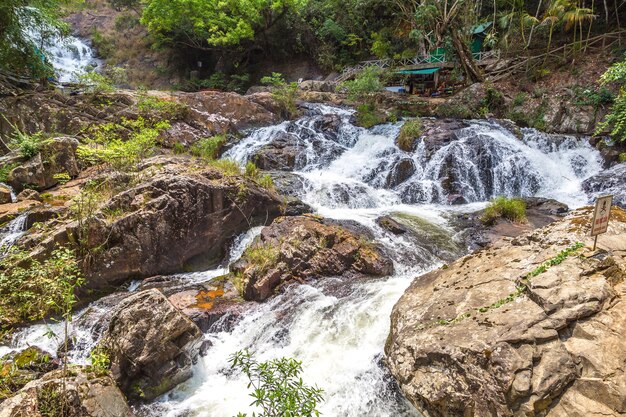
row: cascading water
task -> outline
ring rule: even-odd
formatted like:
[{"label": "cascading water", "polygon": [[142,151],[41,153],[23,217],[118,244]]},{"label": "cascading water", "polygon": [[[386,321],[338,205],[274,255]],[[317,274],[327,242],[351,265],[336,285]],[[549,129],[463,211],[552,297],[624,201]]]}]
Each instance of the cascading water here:
[{"label": "cascading water", "polygon": [[[587,198],[580,190],[580,182],[600,170],[599,154],[583,140],[565,136],[548,136],[533,130],[523,130],[521,139],[495,122],[473,121],[455,133],[457,139],[434,148],[423,138],[413,152],[403,152],[394,143],[402,124],[390,124],[367,130],[356,127],[350,122],[352,111],[310,104],[308,115],[299,120],[256,130],[229,150],[227,156],[243,164],[278,140],[296,154],[281,169],[293,170],[299,181],[290,191],[327,218],[354,220],[365,226],[393,258],[396,272],[393,276],[381,279],[349,280],[330,278],[303,285],[293,285],[263,304],[252,304],[234,327],[215,325],[204,335],[210,346],[206,354],[194,367],[194,377],[152,403],[141,407],[137,412],[142,416],[231,417],[240,412],[250,412],[250,398],[244,377],[230,370],[228,359],[234,352],[248,347],[260,361],[289,355],[301,360],[305,369],[303,379],[324,389],[326,399],[319,408],[325,416],[418,416],[416,412],[398,392],[383,363],[383,348],[389,329],[389,317],[394,304],[415,277],[440,265],[453,255],[457,256],[464,250],[445,221],[451,211],[474,211],[495,194],[553,197],[575,207],[584,204]],[[71,357],[76,361],[86,361],[85,351],[95,343],[106,320],[106,301],[92,305],[95,316],[90,317],[87,309],[75,323],[77,329],[88,335],[75,347]],[[402,213],[419,223],[427,224],[422,240],[393,234],[377,225],[376,218],[392,213]],[[227,272],[224,267],[200,273],[175,275],[174,281],[183,285],[203,282]],[[236,261],[261,229],[255,228],[237,240],[228,262]],[[10,347],[17,347],[39,333],[32,327]],[[471,204],[453,206],[446,204],[454,194]],[[141,290],[140,283],[134,283],[129,290]],[[450,246],[443,252],[437,249],[446,245]]]},{"label": "cascading water", "polygon": [[40,21],[41,20],[32,17],[32,13],[37,13],[36,9],[30,8],[24,8],[22,19],[28,20],[33,23],[25,26],[29,28],[25,34],[34,44],[37,48],[45,54],[46,58],[55,70],[56,78],[58,82],[62,83],[75,82],[79,76],[84,74],[89,71],[100,67],[102,63],[96,56],[92,48],[83,40],[74,36],[63,36],[58,29]]},{"label": "cascading water", "polygon": [[27,214],[21,214],[13,220],[8,223],[5,227],[0,230],[0,258],[4,257],[14,245],[21,236],[23,236],[26,231],[26,226]]}]

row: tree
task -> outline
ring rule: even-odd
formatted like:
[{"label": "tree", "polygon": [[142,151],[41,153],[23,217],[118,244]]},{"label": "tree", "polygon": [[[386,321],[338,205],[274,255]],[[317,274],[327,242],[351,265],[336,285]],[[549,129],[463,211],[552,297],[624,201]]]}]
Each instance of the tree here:
[{"label": "tree", "polygon": [[31,33],[37,33],[41,35],[39,40],[43,43],[48,37],[57,35],[61,32],[67,30],[67,26],[58,19],[59,3],[55,0],[0,0],[0,69],[31,77],[40,77],[52,75],[52,68],[47,59],[42,45],[37,43]]},{"label": "tree", "polygon": [[483,80],[482,72],[478,67],[472,56],[469,46],[469,40],[470,30],[476,21],[474,8],[481,3],[468,0],[411,0],[407,3],[396,1],[404,6],[399,10],[404,14],[409,14],[410,18],[416,19],[415,25],[427,34],[421,36],[434,38],[434,46],[442,46],[446,40],[449,40],[465,73],[471,81],[478,82]]},{"label": "tree", "polygon": [[[243,371],[250,381],[248,386],[254,389],[250,395],[254,400],[251,405],[262,408],[262,412],[258,414],[254,413],[252,417],[311,417],[320,415],[316,408],[318,403],[323,400],[323,390],[316,387],[311,387],[305,384],[300,376],[302,372],[302,363],[290,358],[282,358],[260,363],[253,359],[249,351],[245,350],[236,353],[230,357],[230,361],[233,368],[238,368]],[[246,414],[239,413],[237,417],[246,417]]]},{"label": "tree", "polygon": [[287,14],[289,10],[300,7],[304,0],[226,0],[222,1],[208,0],[147,0],[141,21],[148,29],[152,33],[194,48],[211,50],[239,45],[243,42],[252,40],[261,35]]}]

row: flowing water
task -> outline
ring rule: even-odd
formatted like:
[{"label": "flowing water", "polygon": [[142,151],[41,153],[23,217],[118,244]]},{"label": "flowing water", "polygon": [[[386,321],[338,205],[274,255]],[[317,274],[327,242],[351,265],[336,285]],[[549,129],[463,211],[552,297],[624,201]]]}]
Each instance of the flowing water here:
[{"label": "flowing water", "polygon": [[[458,131],[456,140],[434,149],[428,149],[427,139],[419,143],[415,152],[403,152],[393,144],[402,124],[388,124],[367,131],[350,124],[352,111],[311,104],[307,117],[254,131],[228,151],[227,155],[242,164],[277,138],[287,138],[298,151],[293,174],[297,185],[290,191],[325,217],[356,221],[365,226],[393,258],[396,272],[391,277],[348,281],[338,278],[329,278],[305,285],[293,285],[265,303],[252,305],[241,320],[228,332],[218,325],[204,335],[210,346],[207,353],[195,366],[193,378],[138,411],[142,416],[231,417],[240,412],[251,412],[249,395],[244,376],[230,370],[228,357],[238,350],[249,348],[259,360],[288,356],[302,360],[304,368],[303,380],[325,389],[325,400],[319,407],[324,416],[377,416],[384,417],[417,416],[417,412],[405,401],[383,364],[383,348],[389,329],[391,309],[414,278],[441,265],[445,260],[427,239],[420,241],[394,235],[379,227],[375,220],[382,215],[401,212],[428,223],[454,242],[454,232],[446,222],[450,212],[473,211],[484,206],[488,199],[496,195],[553,197],[574,207],[587,203],[587,198],[580,188],[582,180],[600,171],[600,156],[585,140],[564,136],[549,136],[533,130],[524,130],[521,139],[495,122],[477,121]],[[99,337],[92,324],[106,322],[106,303],[96,303],[79,314],[89,318],[89,308],[97,311],[91,319],[76,320],[76,328],[88,334],[74,349],[72,358],[78,362],[86,360],[85,352]],[[225,273],[227,265],[201,273],[176,275],[181,284],[202,282]],[[261,229],[255,228],[236,240],[227,263],[237,260]],[[11,348],[22,346],[45,330],[34,326],[14,338]],[[461,196],[468,204],[453,206],[447,204],[453,194]],[[398,180],[398,163],[413,167]],[[465,250],[461,241],[457,242],[458,256]],[[129,291],[141,289],[139,283],[132,283]]]},{"label": "flowing water", "polygon": [[23,236],[26,231],[26,226],[27,214],[23,213],[25,214],[21,214],[10,222],[0,230],[0,258],[4,257],[14,245],[21,236]]},{"label": "flowing water", "polygon": [[56,80],[61,83],[77,82],[79,76],[88,72],[101,66],[102,62],[97,58],[95,53],[87,41],[74,36],[63,36],[59,30],[32,16],[33,13],[37,13],[36,9],[26,7],[24,11],[22,18],[34,22],[26,26],[29,27],[26,35],[40,51],[44,53],[46,58],[54,69]]}]

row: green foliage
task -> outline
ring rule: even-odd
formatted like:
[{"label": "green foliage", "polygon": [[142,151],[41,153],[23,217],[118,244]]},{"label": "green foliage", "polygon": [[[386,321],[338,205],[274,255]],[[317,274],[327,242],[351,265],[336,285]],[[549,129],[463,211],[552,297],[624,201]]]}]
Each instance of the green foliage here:
[{"label": "green foliage", "polygon": [[53,251],[49,258],[42,261],[35,259],[27,252],[13,248],[5,258],[0,261],[0,326],[11,326],[27,321],[39,320],[53,313],[67,315],[67,306],[75,302],[74,289],[82,285],[84,280],[74,252],[70,249],[61,247]]},{"label": "green foliage", "polygon": [[59,183],[59,184],[63,185],[70,181],[71,179],[70,175],[67,173],[58,173],[53,175],[53,179],[57,180]]},{"label": "green foliage", "polygon": [[600,108],[601,106],[608,105],[614,102],[615,96],[609,89],[602,87],[598,89],[588,88],[582,88],[574,88],[575,98],[575,104],[580,105],[588,105],[592,106],[596,109]]},{"label": "green foliage", "polygon": [[78,83],[81,88],[83,88],[86,93],[93,94],[111,93],[116,90],[111,79],[105,75],[95,72],[89,72],[82,74],[78,77]]},{"label": "green foliage", "polygon": [[9,176],[12,170],[19,166],[18,164],[5,164],[1,166],[0,167],[0,182],[5,183],[7,183],[9,179]]},{"label": "green foliage", "polygon": [[160,132],[170,127],[169,121],[152,122],[141,117],[135,120],[124,119],[119,123],[109,123],[92,128],[87,144],[78,147],[77,154],[80,160],[87,165],[94,165],[100,163],[106,163],[116,170],[125,171],[132,170],[136,164],[148,157],[153,155]]},{"label": "green foliage", "polygon": [[512,107],[519,107],[526,103],[528,99],[528,95],[527,94],[522,92],[515,95],[512,102]]},{"label": "green foliage", "polygon": [[154,118],[169,120],[178,120],[183,118],[188,109],[186,105],[172,101],[149,95],[141,92],[138,96],[137,107],[142,117],[147,118],[153,117]]},{"label": "green foliage", "polygon": [[384,87],[382,80],[381,82],[382,72],[380,69],[373,67],[365,68],[354,80],[347,81],[341,84],[340,88],[347,90],[348,99],[355,101],[369,101],[374,93],[382,91]]},{"label": "green foliage", "polygon": [[421,137],[423,132],[423,125],[420,119],[413,119],[405,122],[401,129],[397,140],[397,144],[399,148],[407,152],[412,151],[414,147],[415,141]]},{"label": "green foliage", "polygon": [[485,83],[485,96],[482,102],[482,106],[486,108],[491,112],[496,113],[502,111],[505,105],[504,94],[500,91],[491,83]]},{"label": "green foliage", "polygon": [[115,50],[115,42],[113,38],[109,38],[104,35],[94,26],[91,33],[91,40],[99,55],[104,58],[109,58],[114,54]]},{"label": "green foliage", "polygon": [[45,138],[43,132],[40,132],[30,135],[19,130],[20,129],[15,129],[9,147],[13,149],[18,149],[22,157],[29,159],[39,154],[42,143]]},{"label": "green foliage", "polygon": [[148,29],[154,35],[168,41],[184,40],[196,43],[200,46],[206,44],[215,47],[232,47],[254,39],[256,34],[263,33],[278,21],[289,11],[297,8],[301,5],[301,0],[236,0],[220,2],[209,0],[146,0],[142,18],[142,22]]},{"label": "green foliage", "polygon": [[257,243],[249,247],[242,256],[242,259],[254,266],[258,274],[260,274],[272,267],[276,262],[279,256],[279,249],[270,244]]},{"label": "green foliage", "polygon": [[[507,297],[500,299],[489,305],[473,309],[473,313],[485,313],[499,308],[515,300],[527,292],[531,279],[545,272],[551,267],[558,265],[574,254],[580,249],[584,247],[584,243],[578,242],[573,245],[561,251],[554,257],[541,264],[532,271],[522,277],[517,284],[514,292],[509,294]],[[434,323],[436,325],[449,325],[458,323],[472,316],[472,312],[465,312],[450,320],[440,320]]]},{"label": "green foliage", "polygon": [[613,105],[603,121],[597,126],[596,134],[600,134],[604,131],[609,131],[609,135],[618,142],[626,142],[626,59],[621,62],[612,65],[602,76],[600,80],[602,84],[615,83],[621,87],[618,95],[615,99]]},{"label": "green foliage", "polygon": [[257,182],[264,188],[269,190],[273,190],[275,188],[273,180],[270,174],[264,174],[257,179]]},{"label": "green foliage", "polygon": [[209,160],[213,160],[218,158],[221,152],[223,147],[226,143],[227,139],[225,135],[218,135],[213,137],[201,139],[192,145],[191,150],[192,155]]},{"label": "green foliage", "polygon": [[217,169],[227,176],[233,176],[241,174],[241,169],[237,162],[231,159],[225,158],[227,159],[218,159],[209,161],[210,166]]},{"label": "green foliage", "polygon": [[380,113],[376,111],[375,106],[370,104],[364,104],[357,107],[356,120],[356,125],[368,129],[372,127],[386,122],[386,117]]},{"label": "green foliage", "polygon": [[526,220],[526,206],[523,200],[514,198],[510,199],[502,196],[494,198],[485,210],[482,219],[483,223],[488,224],[493,224],[498,218],[504,218],[514,222],[522,222]]},{"label": "green foliage", "polygon": [[[241,370],[249,379],[249,385],[253,390],[250,396],[254,399],[252,405],[259,408],[263,411],[252,415],[258,417],[319,417],[320,413],[317,409],[317,404],[323,400],[323,390],[316,387],[311,387],[305,384],[300,376],[302,372],[302,363],[290,358],[282,358],[260,363],[253,358],[249,351],[245,350],[236,353],[229,358],[233,368]],[[245,417],[245,414],[239,413],[236,417]]]},{"label": "green foliage", "polygon": [[254,179],[258,178],[260,174],[260,172],[257,166],[252,161],[248,161],[245,167],[244,174],[247,177]]},{"label": "green foliage", "polygon": [[99,375],[103,375],[107,374],[111,366],[111,362],[109,354],[103,347],[99,346],[90,352],[90,362],[93,370]]},{"label": "green foliage", "polygon": [[296,105],[298,86],[296,82],[287,83],[282,75],[282,74],[274,72],[271,76],[262,77],[261,82],[272,87],[272,96],[281,106],[286,113],[288,117],[294,117],[297,113],[297,109]]}]

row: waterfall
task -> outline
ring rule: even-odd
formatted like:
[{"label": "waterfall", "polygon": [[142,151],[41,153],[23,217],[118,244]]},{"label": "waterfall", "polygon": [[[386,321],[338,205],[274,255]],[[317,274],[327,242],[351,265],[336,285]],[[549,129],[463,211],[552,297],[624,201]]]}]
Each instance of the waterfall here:
[{"label": "waterfall", "polygon": [[79,76],[88,72],[101,66],[102,62],[97,58],[95,53],[88,43],[84,40],[74,36],[63,36],[58,29],[40,21],[32,17],[33,13],[38,13],[36,9],[26,7],[22,15],[22,19],[33,22],[25,26],[29,28],[24,35],[29,38],[39,49],[43,51],[46,57],[54,69],[57,81],[61,83],[75,82]]},{"label": "waterfall", "polygon": [[[214,326],[204,335],[209,347],[206,355],[194,366],[194,377],[153,402],[138,407],[137,415],[147,417],[231,417],[240,412],[252,413],[246,378],[230,370],[228,358],[236,351],[249,348],[260,361],[286,356],[303,361],[303,380],[324,389],[325,400],[319,408],[323,415],[336,417],[411,417],[419,415],[400,393],[385,367],[383,349],[389,329],[389,317],[393,306],[414,278],[447,262],[446,251],[459,255],[464,249],[447,220],[451,213],[476,211],[495,195],[552,197],[575,207],[587,203],[587,197],[581,190],[581,182],[601,170],[599,153],[584,140],[570,136],[547,135],[531,129],[523,129],[520,136],[495,121],[469,121],[453,133],[455,139],[445,143],[435,143],[427,137],[420,138],[413,153],[402,151],[394,144],[403,123],[387,124],[366,130],[352,124],[353,111],[320,105],[308,105],[305,117],[256,130],[230,148],[225,155],[243,164],[266,151],[272,152],[268,162],[298,178],[298,186],[288,191],[314,208],[319,215],[334,219],[355,221],[370,231],[376,242],[384,247],[394,261],[395,274],[384,278],[350,280],[332,277],[301,285],[292,285],[265,303],[251,303],[234,326]],[[107,299],[102,299],[83,310],[72,324],[78,340],[69,356],[78,364],[86,361],[88,349],[95,344],[107,322]],[[223,266],[206,271],[172,276],[173,281],[181,286],[205,282],[226,272],[230,263],[237,261],[262,228],[255,228],[237,238]],[[390,214],[403,216],[425,226],[417,238],[393,234],[377,224],[377,217]],[[32,326],[14,336],[12,343],[0,349],[0,353],[31,343],[41,343],[42,327]],[[134,282],[128,290],[141,290],[140,282]],[[466,204],[450,205],[459,195]],[[290,152],[289,158],[282,158],[276,150]],[[443,251],[439,250],[442,241],[451,247]],[[128,291],[113,296],[125,297]]]},{"label": "waterfall", "polygon": [[21,214],[11,221],[4,227],[0,231],[0,258],[5,256],[14,245],[21,236],[23,236],[26,231],[26,226],[27,214]]}]

